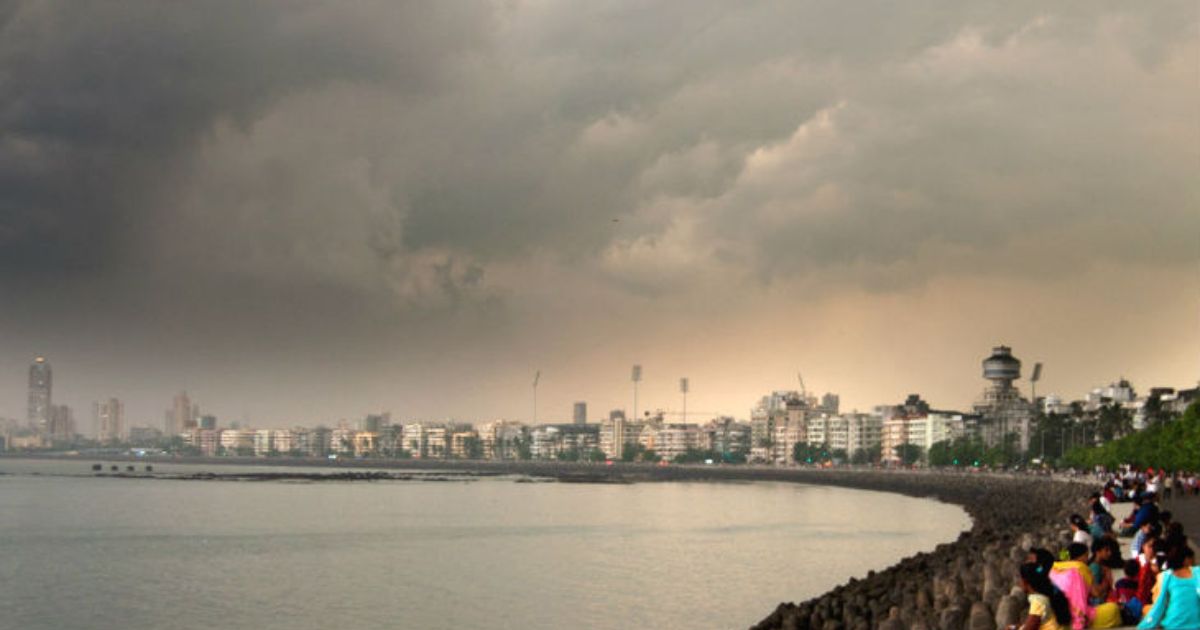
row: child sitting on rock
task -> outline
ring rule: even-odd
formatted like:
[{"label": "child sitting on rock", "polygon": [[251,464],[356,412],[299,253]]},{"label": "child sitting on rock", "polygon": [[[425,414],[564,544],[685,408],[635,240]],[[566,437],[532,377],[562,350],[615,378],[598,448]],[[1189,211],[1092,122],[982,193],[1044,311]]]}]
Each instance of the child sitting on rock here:
[{"label": "child sitting on rock", "polygon": [[1123,569],[1124,576],[1116,582],[1110,599],[1120,606],[1123,623],[1127,625],[1136,624],[1141,618],[1143,605],[1138,596],[1138,578],[1141,566],[1136,558],[1125,561]]},{"label": "child sitting on rock", "polygon": [[[1049,569],[1046,565],[1035,562],[1028,562],[1020,566],[1020,573],[1023,589],[1027,594],[1029,605],[1029,614],[1019,630],[1064,630],[1071,627],[1071,615],[1070,606],[1064,594],[1050,582],[1048,575]],[[1013,626],[1008,630],[1018,630],[1017,626]]]}]

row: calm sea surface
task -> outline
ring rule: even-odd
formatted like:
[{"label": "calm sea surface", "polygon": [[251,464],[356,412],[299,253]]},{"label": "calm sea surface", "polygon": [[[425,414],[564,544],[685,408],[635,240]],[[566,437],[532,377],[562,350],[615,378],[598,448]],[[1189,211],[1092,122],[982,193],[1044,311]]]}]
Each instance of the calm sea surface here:
[{"label": "calm sea surface", "polygon": [[[768,615],[778,603],[812,597],[848,579],[952,539],[970,523],[959,507],[882,493],[781,483],[650,483],[630,485],[519,483],[508,476],[449,482],[415,481],[299,483],[113,479],[91,477],[89,462],[0,461],[0,527],[0,627],[28,629],[395,628],[428,629],[497,628],[745,628]],[[155,465],[156,471],[277,471],[282,469]]]}]

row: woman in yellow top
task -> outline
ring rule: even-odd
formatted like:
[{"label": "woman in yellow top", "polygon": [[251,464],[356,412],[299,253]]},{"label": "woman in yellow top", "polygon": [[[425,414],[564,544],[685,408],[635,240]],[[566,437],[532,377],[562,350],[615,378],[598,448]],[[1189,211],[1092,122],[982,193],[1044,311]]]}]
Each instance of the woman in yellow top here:
[{"label": "woman in yellow top", "polygon": [[1071,627],[1071,613],[1069,604],[1064,594],[1051,583],[1048,576],[1049,567],[1035,562],[1029,562],[1020,566],[1020,573],[1023,588],[1027,594],[1030,608],[1026,621],[1020,626],[1019,630],[1064,630]]}]

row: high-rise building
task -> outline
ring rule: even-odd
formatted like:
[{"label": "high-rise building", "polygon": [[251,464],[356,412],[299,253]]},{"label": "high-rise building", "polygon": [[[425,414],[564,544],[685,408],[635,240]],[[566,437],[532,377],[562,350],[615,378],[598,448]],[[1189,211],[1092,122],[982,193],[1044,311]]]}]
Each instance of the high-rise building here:
[{"label": "high-rise building", "polygon": [[573,410],[573,423],[579,425],[587,423],[587,406],[586,402],[575,402]]},{"label": "high-rise building", "polygon": [[199,420],[199,428],[206,430],[216,430],[218,422],[216,416],[212,415],[202,415]]},{"label": "high-rise building", "polygon": [[800,393],[796,391],[775,391],[761,399],[751,412],[751,447],[760,459],[765,460],[769,457],[768,452],[775,434],[776,426],[787,422],[788,407],[789,401],[801,401]]},{"label": "high-rise building", "polygon": [[608,458],[616,460],[621,459],[628,440],[627,423],[624,413],[614,410],[610,415],[609,420],[601,424],[598,440],[598,445]]},{"label": "high-rise building", "polygon": [[772,461],[783,463],[790,461],[795,442],[806,442],[806,426],[808,418],[816,413],[816,398],[794,391],[776,391],[762,398],[755,408],[751,410],[751,447],[750,456],[752,460],[765,462]]},{"label": "high-rise building", "polygon": [[102,443],[121,442],[125,437],[125,427],[123,403],[118,398],[110,398],[103,401],[96,402],[93,407],[93,415],[97,440]]},{"label": "high-rise building", "polygon": [[199,406],[192,403],[186,392],[181,392],[173,398],[172,408],[166,412],[164,424],[164,432],[169,436],[178,434],[198,427]]},{"label": "high-rise building", "polygon": [[68,442],[73,440],[76,432],[76,425],[73,411],[68,405],[50,405],[50,417],[47,428],[47,435],[55,442]]},{"label": "high-rise building", "polygon": [[43,435],[48,432],[51,417],[52,393],[52,370],[50,365],[44,357],[38,356],[29,368],[28,411],[28,422],[31,429]]},{"label": "high-rise building", "polygon": [[820,407],[822,412],[832,415],[836,415],[839,413],[840,401],[839,395],[832,393],[827,393],[822,396]]},{"label": "high-rise building", "polygon": [[391,424],[391,414],[386,412],[381,414],[368,414],[360,424],[361,431],[375,433],[381,433],[385,428]]}]

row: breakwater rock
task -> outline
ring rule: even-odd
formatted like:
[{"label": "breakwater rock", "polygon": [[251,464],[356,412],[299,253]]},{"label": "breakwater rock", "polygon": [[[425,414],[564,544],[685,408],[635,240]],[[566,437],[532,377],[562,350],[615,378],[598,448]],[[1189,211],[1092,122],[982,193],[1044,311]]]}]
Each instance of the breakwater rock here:
[{"label": "breakwater rock", "polygon": [[752,628],[756,630],[780,629],[797,630],[853,630],[875,628],[890,630],[992,630],[1020,622],[1025,600],[1016,583],[1017,568],[1030,547],[1039,546],[1056,550],[1063,542],[1064,524],[1071,513],[1082,511],[1089,488],[1078,484],[1057,482],[1039,478],[1013,478],[964,475],[855,473],[846,478],[832,473],[824,483],[926,496],[962,506],[973,517],[973,527],[951,543],[939,545],[935,550],[905,558],[893,567],[869,574],[865,579],[853,579],[823,595],[801,603],[785,603]]}]

